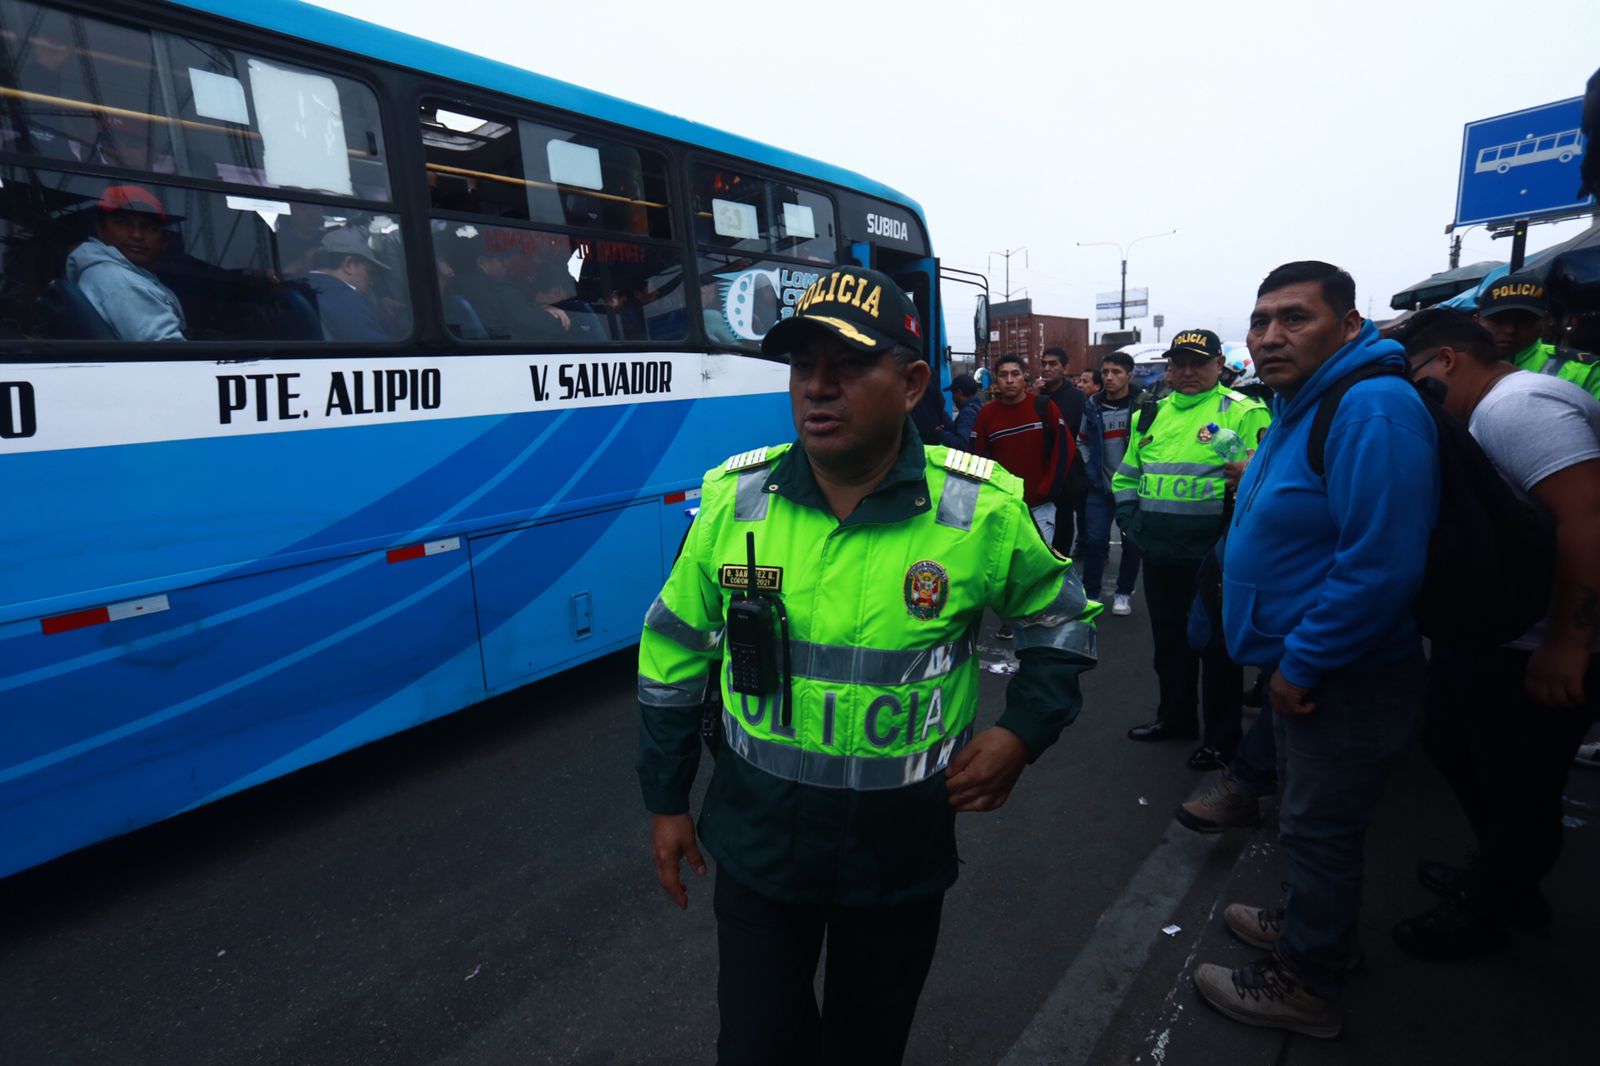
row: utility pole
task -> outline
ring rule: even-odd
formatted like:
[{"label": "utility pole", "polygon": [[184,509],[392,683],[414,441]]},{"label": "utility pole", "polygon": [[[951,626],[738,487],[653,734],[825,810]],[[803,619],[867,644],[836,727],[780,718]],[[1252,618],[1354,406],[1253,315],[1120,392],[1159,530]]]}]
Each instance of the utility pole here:
[{"label": "utility pole", "polygon": [[1016,254],[1023,254],[1025,266],[1029,265],[1026,246],[1014,249],[1008,249],[1004,252],[994,251],[990,252],[991,262],[993,256],[1001,256],[1005,261],[1005,280],[1004,299],[1009,302],[1013,293],[1009,283],[1010,258]]}]

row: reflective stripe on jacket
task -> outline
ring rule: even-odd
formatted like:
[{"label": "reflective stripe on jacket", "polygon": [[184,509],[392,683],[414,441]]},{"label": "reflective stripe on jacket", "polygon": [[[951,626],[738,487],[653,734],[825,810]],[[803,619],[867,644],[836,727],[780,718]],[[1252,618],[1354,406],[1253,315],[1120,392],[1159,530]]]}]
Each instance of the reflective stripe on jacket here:
[{"label": "reflective stripe on jacket", "polygon": [[[694,731],[711,666],[722,685],[724,740],[699,826],[708,849],[742,884],[777,899],[878,904],[940,892],[955,878],[953,819],[945,799],[943,768],[976,730],[979,663],[975,637],[985,607],[1014,620],[1020,665],[998,723],[1017,734],[1035,757],[1053,742],[1081,705],[1076,675],[1094,664],[1096,604],[1086,603],[1076,572],[1041,539],[1023,500],[1020,482],[990,461],[939,446],[924,448],[908,427],[897,466],[843,523],[826,507],[802,451],[785,446],[747,454],[707,474],[699,513],[661,594],[647,615],[640,651],[640,778],[647,807],[662,814],[685,810],[700,748]],[[746,533],[755,533],[758,587],[781,600],[788,616],[792,706],[788,724],[781,717],[784,685],[760,698],[732,691],[722,632],[727,606],[746,582]]]},{"label": "reflective stripe on jacket", "polygon": [[1520,369],[1556,377],[1574,383],[1600,400],[1600,364],[1588,363],[1561,356],[1555,346],[1540,340],[1519,353],[1510,361]]},{"label": "reflective stripe on jacket", "polygon": [[1235,431],[1250,449],[1256,448],[1270,423],[1270,413],[1264,404],[1220,385],[1196,396],[1173,393],[1161,400],[1156,417],[1145,432],[1133,431],[1128,450],[1112,478],[1113,495],[1130,536],[1145,554],[1158,561],[1196,560],[1203,556],[1222,531],[1225,497],[1224,462],[1211,445],[1211,425]]}]

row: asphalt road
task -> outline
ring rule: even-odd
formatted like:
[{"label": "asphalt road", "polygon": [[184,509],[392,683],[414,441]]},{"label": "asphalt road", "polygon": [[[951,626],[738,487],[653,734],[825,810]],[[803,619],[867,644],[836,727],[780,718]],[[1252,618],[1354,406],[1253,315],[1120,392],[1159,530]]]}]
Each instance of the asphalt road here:
[{"label": "asphalt road", "polygon": [[[647,827],[631,765],[637,716],[631,656],[619,654],[188,815],[0,883],[0,1058],[9,1063],[688,1063],[709,1061],[716,1028],[714,931],[708,879],[692,886],[689,912],[678,912],[656,883],[647,852]],[[1155,705],[1145,617],[1103,619],[1101,666],[1087,678],[1085,712],[1050,753],[1026,773],[1006,809],[961,820],[962,878],[947,900],[941,946],[921,1006],[910,1062],[989,1063],[1002,1057],[1167,828],[1169,809],[1196,784],[1182,745],[1136,746],[1121,735]],[[1001,705],[1005,677],[984,673],[985,720]]]},{"label": "asphalt road", "polygon": [[[715,937],[708,880],[691,885],[690,910],[679,913],[655,882],[632,764],[636,722],[631,655],[611,657],[180,818],[0,882],[0,1064],[302,1064],[697,1063],[713,1061]],[[962,878],[946,900],[943,934],[907,1055],[908,1063],[1161,1062],[1173,1039],[1218,1054],[1235,1045],[1253,1061],[1285,1062],[1283,1040],[1206,1015],[1184,985],[1210,912],[1240,876],[1254,890],[1279,875],[1261,861],[1271,830],[1206,839],[1171,828],[1170,812],[1201,780],[1183,766],[1188,744],[1138,745],[1122,736],[1154,708],[1147,618],[1102,616],[1100,667],[1087,678],[1085,711],[997,814],[961,816]],[[985,721],[1000,704],[1005,677],[984,674]],[[1174,920],[1186,926],[1181,938],[1159,932]]]}]

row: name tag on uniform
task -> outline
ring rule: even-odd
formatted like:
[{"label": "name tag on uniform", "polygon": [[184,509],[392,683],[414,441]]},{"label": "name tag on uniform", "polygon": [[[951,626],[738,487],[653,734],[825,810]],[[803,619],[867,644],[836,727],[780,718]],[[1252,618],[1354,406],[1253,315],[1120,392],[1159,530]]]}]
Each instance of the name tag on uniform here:
[{"label": "name tag on uniform", "polygon": [[[749,588],[748,566],[739,564],[725,564],[720,568],[719,583],[723,588],[742,590]],[[782,582],[782,567],[756,566],[756,588],[757,592],[772,593],[781,592]]]}]

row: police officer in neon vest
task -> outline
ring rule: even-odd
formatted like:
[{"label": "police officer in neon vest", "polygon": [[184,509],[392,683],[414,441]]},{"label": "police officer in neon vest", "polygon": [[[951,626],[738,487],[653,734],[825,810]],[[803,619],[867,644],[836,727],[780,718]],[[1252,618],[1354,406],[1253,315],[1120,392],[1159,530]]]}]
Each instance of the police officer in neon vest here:
[{"label": "police officer in neon vest", "polygon": [[[1020,482],[987,459],[921,441],[908,417],[930,380],[915,306],[888,275],[850,266],[828,271],[762,343],[765,355],[787,359],[797,442],[740,453],[705,475],[699,512],[661,593],[647,613],[640,651],[638,774],[652,821],[652,851],[661,885],[680,907],[688,905],[679,863],[705,874],[699,841],[718,863],[713,902],[719,938],[720,1063],[899,1063],[937,939],[943,894],[956,879],[955,817],[1000,808],[1027,764],[1048,748],[1081,708],[1079,675],[1095,664],[1094,616],[1074,569],[1043,540],[1031,519]],[[995,726],[979,724],[977,632],[985,607],[1013,621],[1019,666]],[[697,827],[688,814],[708,672],[723,697],[714,769]],[[819,1011],[812,986],[824,935],[828,945],[824,1001]]]},{"label": "police officer in neon vest", "polygon": [[1477,317],[1493,337],[1500,355],[1521,369],[1570,381],[1600,399],[1600,365],[1561,357],[1554,346],[1542,339],[1549,322],[1550,303],[1544,283],[1531,273],[1509,274],[1493,284],[1479,297]]},{"label": "police officer in neon vest", "polygon": [[[1111,482],[1119,524],[1138,547],[1144,559],[1146,598],[1154,642],[1160,697],[1156,721],[1131,728],[1129,738],[1144,741],[1203,738],[1187,765],[1196,770],[1217,769],[1233,758],[1242,737],[1242,670],[1221,652],[1201,656],[1189,646],[1187,624],[1201,562],[1225,529],[1226,485],[1223,457],[1212,442],[1225,430],[1232,430],[1248,449],[1255,449],[1271,420],[1265,404],[1219,385],[1224,353],[1218,336],[1207,330],[1179,331],[1169,350],[1166,378],[1174,389],[1156,408],[1154,421],[1134,423],[1127,451]],[[1203,687],[1204,733],[1200,728],[1197,700],[1202,660],[1205,666]]]}]

